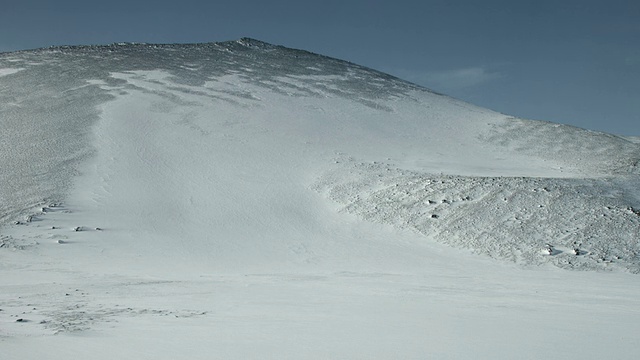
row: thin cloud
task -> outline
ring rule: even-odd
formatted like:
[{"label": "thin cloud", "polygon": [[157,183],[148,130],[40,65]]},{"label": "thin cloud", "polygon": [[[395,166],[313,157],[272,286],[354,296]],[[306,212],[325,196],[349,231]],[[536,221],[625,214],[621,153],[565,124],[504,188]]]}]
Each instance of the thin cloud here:
[{"label": "thin cloud", "polygon": [[470,67],[466,68],[432,72],[402,71],[397,72],[400,77],[420,85],[437,90],[450,91],[455,91],[475,87],[489,82],[504,76],[497,72],[491,72],[482,67]]},{"label": "thin cloud", "polygon": [[627,56],[624,61],[627,66],[635,66],[640,65],[640,53],[636,54],[635,54]]}]

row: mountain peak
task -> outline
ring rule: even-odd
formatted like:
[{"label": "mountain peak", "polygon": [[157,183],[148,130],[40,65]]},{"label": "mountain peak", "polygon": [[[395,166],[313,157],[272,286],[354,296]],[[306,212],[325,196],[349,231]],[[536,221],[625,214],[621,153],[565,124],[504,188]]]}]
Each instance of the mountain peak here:
[{"label": "mountain peak", "polygon": [[274,48],[278,46],[249,37],[243,37],[235,41],[237,43],[246,47],[253,48],[265,49]]}]

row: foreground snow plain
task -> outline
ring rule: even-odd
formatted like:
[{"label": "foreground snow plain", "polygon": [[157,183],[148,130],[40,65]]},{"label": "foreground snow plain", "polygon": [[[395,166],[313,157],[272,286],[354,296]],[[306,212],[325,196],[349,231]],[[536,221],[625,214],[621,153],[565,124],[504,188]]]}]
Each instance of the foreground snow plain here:
[{"label": "foreground snow plain", "polygon": [[365,68],[308,53],[246,39],[229,43],[174,46],[132,45],[51,49],[2,55],[0,84],[2,125],[2,227],[0,231],[0,351],[5,359],[122,358],[389,359],[635,358],[640,336],[640,290],[638,282],[638,143],[613,136],[549,123],[516,119],[439,95]]}]

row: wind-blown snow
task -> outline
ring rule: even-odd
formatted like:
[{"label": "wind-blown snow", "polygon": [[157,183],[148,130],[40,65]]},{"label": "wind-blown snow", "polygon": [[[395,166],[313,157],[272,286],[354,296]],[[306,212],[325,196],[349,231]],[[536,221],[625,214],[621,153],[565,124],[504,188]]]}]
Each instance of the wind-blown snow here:
[{"label": "wind-blown snow", "polygon": [[321,179],[316,185],[317,190],[343,205],[342,211],[359,215],[370,221],[411,229],[437,241],[466,248],[493,257],[528,264],[551,263],[562,268],[603,270],[613,267],[621,267],[635,273],[640,272],[638,257],[640,253],[640,211],[629,205],[630,193],[609,178],[587,179],[555,179],[520,177],[485,177],[424,174],[400,170],[381,163],[354,163],[353,159],[338,159],[345,166]]},{"label": "wind-blown snow", "polygon": [[13,74],[23,70],[22,68],[0,68],[0,77]]},{"label": "wind-blown snow", "polygon": [[639,244],[638,143],[628,139],[556,124],[518,119],[461,102],[357,65],[247,39],[234,42],[190,45],[127,44],[106,46],[54,48],[0,55],[0,69],[24,69],[0,76],[0,268],[0,350],[11,358],[38,357],[133,358],[515,358],[527,354],[532,358],[631,357],[640,338],[637,282]]}]

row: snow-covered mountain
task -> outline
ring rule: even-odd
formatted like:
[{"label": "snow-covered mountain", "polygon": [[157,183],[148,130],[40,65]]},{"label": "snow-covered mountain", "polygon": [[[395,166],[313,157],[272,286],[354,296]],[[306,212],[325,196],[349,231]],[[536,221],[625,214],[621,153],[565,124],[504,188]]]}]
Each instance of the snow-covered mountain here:
[{"label": "snow-covered mountain", "polygon": [[[630,355],[638,338],[640,290],[634,286],[640,267],[640,144],[634,140],[552,123],[519,119],[468,104],[352,63],[245,38],[232,42],[185,45],[116,44],[107,46],[60,47],[0,54],[0,270],[0,349],[18,358],[22,346],[33,346],[35,358],[54,345],[60,359],[69,355],[74,341],[92,358],[101,358],[99,348],[125,342],[117,352],[120,357],[172,358],[183,351],[195,358],[512,358],[525,348],[534,358],[604,354]],[[616,350],[602,351],[603,340],[612,341]],[[497,349],[490,344],[507,340],[510,345]],[[155,339],[177,342],[158,348]],[[586,315],[602,317],[592,327]],[[604,331],[602,325],[618,326],[619,331]]]}]

